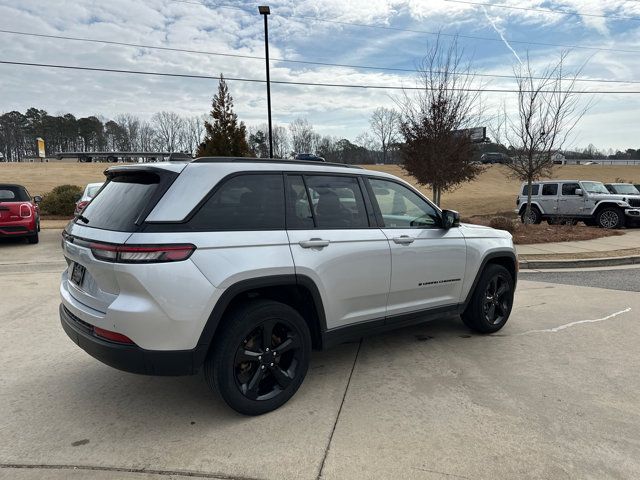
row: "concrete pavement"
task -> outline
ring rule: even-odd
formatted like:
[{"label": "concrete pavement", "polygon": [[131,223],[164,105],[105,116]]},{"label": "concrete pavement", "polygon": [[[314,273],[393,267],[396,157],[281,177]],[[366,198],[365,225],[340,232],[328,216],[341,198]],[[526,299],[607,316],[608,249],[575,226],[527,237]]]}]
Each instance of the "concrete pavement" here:
[{"label": "concrete pavement", "polygon": [[627,250],[636,248],[640,248],[640,230],[625,230],[624,235],[598,238],[599,239],[567,242],[560,242],[526,245],[517,245],[516,248],[519,255],[547,255],[571,253],[596,252],[607,252],[617,250]]},{"label": "concrete pavement", "polygon": [[15,245],[0,244],[0,331],[0,479],[83,479],[122,478],[131,480],[165,478],[302,479],[416,478],[420,479],[573,478],[577,479],[640,478],[640,360],[639,293],[521,280],[512,317],[504,330],[490,337],[471,334],[459,320],[442,320],[370,338],[314,354],[309,375],[295,397],[280,410],[253,419],[235,414],[208,390],[201,376],[168,378],[138,376],[113,370],[90,358],[64,335],[57,318],[59,266],[57,239],[51,238],[41,243],[49,248],[38,257],[50,266],[43,271],[26,266],[31,251]]}]

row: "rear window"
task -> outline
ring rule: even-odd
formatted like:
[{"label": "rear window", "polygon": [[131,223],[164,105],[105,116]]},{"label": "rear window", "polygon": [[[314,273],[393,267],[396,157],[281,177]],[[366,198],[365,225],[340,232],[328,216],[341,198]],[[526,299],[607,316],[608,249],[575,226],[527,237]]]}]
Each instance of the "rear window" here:
[{"label": "rear window", "polygon": [[18,186],[4,186],[0,185],[0,201],[14,202],[25,201],[30,201],[30,198],[25,188]]},{"label": "rear window", "polygon": [[[101,229],[117,231],[136,231],[136,221],[145,208],[158,187],[160,180],[158,175],[151,173],[137,173],[135,174],[118,175],[108,182],[100,194],[94,198],[82,213],[83,217],[88,220],[87,226]],[[86,225],[82,220],[75,220],[80,225]]]},{"label": "rear window", "polygon": [[[535,196],[539,194],[539,185],[537,184],[532,184],[531,187],[531,196]],[[528,195],[528,185],[524,185],[522,192],[523,197]]]}]

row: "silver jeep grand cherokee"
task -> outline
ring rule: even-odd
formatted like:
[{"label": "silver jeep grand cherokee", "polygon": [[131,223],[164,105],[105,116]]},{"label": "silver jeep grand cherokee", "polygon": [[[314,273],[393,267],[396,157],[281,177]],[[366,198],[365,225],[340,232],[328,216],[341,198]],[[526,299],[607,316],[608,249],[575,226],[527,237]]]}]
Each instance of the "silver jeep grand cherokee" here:
[{"label": "silver jeep grand cherokee", "polygon": [[62,244],[68,267],[61,280],[60,322],[70,338],[95,358],[118,369],[142,374],[169,375],[194,374],[202,368],[209,383],[233,409],[245,414],[261,414],[281,406],[297,391],[307,373],[311,350],[438,317],[460,316],[468,327],[480,333],[493,333],[503,327],[511,312],[518,265],[509,233],[473,225],[460,225],[458,213],[439,209],[411,186],[391,175],[339,164],[311,162],[221,158],[201,158],[189,163],[164,163],[113,167],[106,170],[107,182],[83,212],[64,230]]}]

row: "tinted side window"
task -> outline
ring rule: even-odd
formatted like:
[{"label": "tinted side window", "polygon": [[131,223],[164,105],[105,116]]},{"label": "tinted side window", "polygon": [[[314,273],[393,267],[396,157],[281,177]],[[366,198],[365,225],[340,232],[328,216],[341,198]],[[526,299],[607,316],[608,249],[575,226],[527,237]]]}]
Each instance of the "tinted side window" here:
[{"label": "tinted side window", "polygon": [[435,208],[415,193],[405,186],[390,181],[374,179],[369,179],[372,188],[384,222],[384,227],[389,228],[421,228],[439,226],[439,216]]},{"label": "tinted side window", "polygon": [[314,228],[314,222],[307,191],[301,175],[292,175],[287,177],[287,228],[311,229]]},{"label": "tinted side window", "polygon": [[575,191],[580,188],[579,184],[575,183],[568,183],[562,185],[562,195],[565,196],[574,196],[576,195]]},{"label": "tinted side window", "polygon": [[[532,184],[531,187],[531,195],[536,197],[539,193],[539,185],[537,184]],[[523,197],[528,195],[528,185],[524,185],[522,193]]]},{"label": "tinted side window", "polygon": [[363,197],[357,179],[353,177],[333,176],[304,176],[308,188],[317,228],[365,228],[369,226]]},{"label": "tinted side window", "polygon": [[546,195],[550,196],[553,195],[557,195],[558,191],[558,185],[556,184],[544,184],[542,190],[542,195]]},{"label": "tinted side window", "polygon": [[[205,202],[189,223],[190,228],[197,230],[218,231],[238,231],[273,230],[284,229],[284,191],[282,174],[245,174],[230,178],[218,188],[214,194]],[[95,198],[102,197],[102,193]]]}]

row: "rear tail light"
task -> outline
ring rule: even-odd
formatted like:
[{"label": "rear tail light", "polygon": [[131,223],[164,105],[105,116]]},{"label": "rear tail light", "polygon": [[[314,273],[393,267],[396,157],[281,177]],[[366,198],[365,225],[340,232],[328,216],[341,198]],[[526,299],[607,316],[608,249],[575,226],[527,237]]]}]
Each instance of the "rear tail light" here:
[{"label": "rear tail light", "polygon": [[87,205],[88,205],[89,201],[81,201],[77,203],[76,207],[76,211],[77,213],[81,213]]},{"label": "rear tail light", "polygon": [[95,258],[104,261],[118,263],[160,263],[180,261],[188,259],[196,248],[193,244],[167,245],[116,245],[93,242],[88,245],[92,252]]},{"label": "rear tail light", "polygon": [[25,218],[29,218],[31,215],[31,209],[29,205],[25,204],[21,204],[20,207],[20,217]]},{"label": "rear tail light", "polygon": [[94,326],[93,329],[95,335],[110,341],[126,344],[135,344],[131,339],[124,335],[116,332],[114,332],[97,327]]}]

